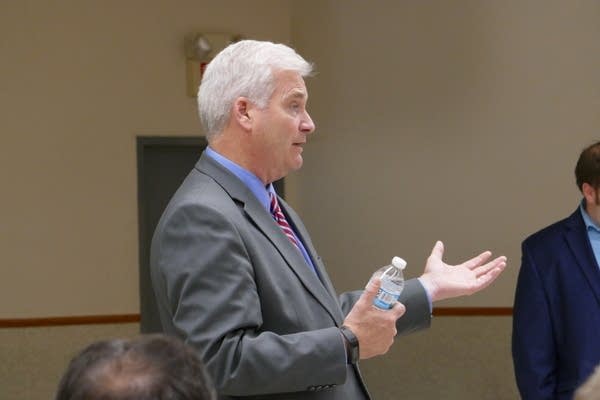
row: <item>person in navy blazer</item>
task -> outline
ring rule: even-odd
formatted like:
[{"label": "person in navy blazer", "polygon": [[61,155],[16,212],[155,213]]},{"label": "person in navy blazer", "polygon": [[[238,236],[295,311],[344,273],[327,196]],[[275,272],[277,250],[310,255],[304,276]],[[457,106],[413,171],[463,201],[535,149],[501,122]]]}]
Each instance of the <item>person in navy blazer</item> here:
[{"label": "person in navy blazer", "polygon": [[583,150],[575,168],[576,182],[583,196],[581,204],[570,216],[543,229],[527,238],[522,245],[522,263],[515,292],[512,340],[512,354],[517,385],[523,400],[572,399],[574,391],[586,380],[600,361],[600,271],[599,267],[600,247],[600,141]]}]

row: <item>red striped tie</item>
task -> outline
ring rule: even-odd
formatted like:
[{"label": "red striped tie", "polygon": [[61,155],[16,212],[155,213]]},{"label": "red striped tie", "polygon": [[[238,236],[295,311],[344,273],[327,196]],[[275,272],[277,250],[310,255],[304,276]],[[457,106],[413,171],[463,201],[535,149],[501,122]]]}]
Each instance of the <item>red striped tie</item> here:
[{"label": "red striped tie", "polygon": [[290,241],[300,250],[298,242],[294,234],[292,229],[286,220],[278,203],[276,195],[269,191],[270,201],[270,210],[274,218],[277,223],[281,228]]}]

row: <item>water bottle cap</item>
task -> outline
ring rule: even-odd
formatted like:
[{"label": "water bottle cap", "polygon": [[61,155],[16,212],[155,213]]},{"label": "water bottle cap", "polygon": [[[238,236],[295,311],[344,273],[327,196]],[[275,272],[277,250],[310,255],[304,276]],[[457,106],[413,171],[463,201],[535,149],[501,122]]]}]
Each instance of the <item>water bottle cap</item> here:
[{"label": "water bottle cap", "polygon": [[407,263],[405,260],[399,257],[395,256],[392,260],[392,265],[394,265],[396,267],[401,269],[402,270],[406,267]]}]

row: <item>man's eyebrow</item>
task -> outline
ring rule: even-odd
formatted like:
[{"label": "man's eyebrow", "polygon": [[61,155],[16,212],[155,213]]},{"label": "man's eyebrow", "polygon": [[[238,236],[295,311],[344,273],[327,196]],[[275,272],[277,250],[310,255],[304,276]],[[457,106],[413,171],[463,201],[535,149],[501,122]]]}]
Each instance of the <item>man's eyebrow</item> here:
[{"label": "man's eyebrow", "polygon": [[307,98],[307,94],[304,90],[298,89],[292,89],[291,91],[287,93],[285,97],[288,98],[300,98],[302,99]]}]

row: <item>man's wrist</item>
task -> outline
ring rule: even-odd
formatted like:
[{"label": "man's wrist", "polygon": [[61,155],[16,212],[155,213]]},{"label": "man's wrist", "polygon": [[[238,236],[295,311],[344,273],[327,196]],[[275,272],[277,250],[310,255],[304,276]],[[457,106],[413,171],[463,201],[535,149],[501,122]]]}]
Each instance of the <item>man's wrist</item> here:
[{"label": "man's wrist", "polygon": [[359,358],[359,344],[358,339],[354,333],[347,326],[343,325],[340,327],[340,331],[343,337],[346,348],[347,362],[349,364],[354,364],[358,362]]},{"label": "man's wrist", "polygon": [[435,302],[437,299],[437,294],[436,285],[433,283],[431,278],[425,274],[424,274],[417,278],[419,282],[420,282],[427,294],[430,302],[431,303]]}]

